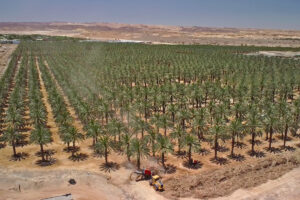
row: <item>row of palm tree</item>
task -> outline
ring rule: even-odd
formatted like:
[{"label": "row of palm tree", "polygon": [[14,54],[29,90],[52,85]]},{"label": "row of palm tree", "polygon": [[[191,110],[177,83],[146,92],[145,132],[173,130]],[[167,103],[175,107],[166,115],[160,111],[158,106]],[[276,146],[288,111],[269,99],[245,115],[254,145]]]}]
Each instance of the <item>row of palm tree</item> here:
[{"label": "row of palm tree", "polygon": [[25,104],[24,102],[26,93],[25,89],[26,69],[23,64],[27,61],[23,58],[21,63],[19,69],[15,68],[18,66],[18,61],[14,59],[10,62],[9,68],[13,73],[18,75],[13,75],[10,77],[11,81],[10,85],[11,89],[11,93],[7,93],[7,99],[3,99],[8,101],[5,107],[7,108],[5,113],[4,124],[3,122],[4,133],[2,139],[3,141],[8,143],[12,146],[13,150],[13,157],[16,158],[17,154],[16,147],[18,143],[22,138],[22,135],[20,131],[24,128],[25,124],[23,117],[22,117],[25,111]]},{"label": "row of palm tree", "polygon": [[35,59],[34,55],[30,54],[29,57],[29,98],[30,104],[29,102],[30,118],[31,120],[33,125],[33,129],[31,130],[30,139],[31,142],[39,145],[40,147],[42,162],[46,162],[49,161],[45,159],[45,153],[44,146],[52,142],[52,136],[50,131],[48,127],[47,126],[47,111],[45,105],[43,101],[43,95],[41,91],[41,82],[39,75],[37,62],[39,62]]}]

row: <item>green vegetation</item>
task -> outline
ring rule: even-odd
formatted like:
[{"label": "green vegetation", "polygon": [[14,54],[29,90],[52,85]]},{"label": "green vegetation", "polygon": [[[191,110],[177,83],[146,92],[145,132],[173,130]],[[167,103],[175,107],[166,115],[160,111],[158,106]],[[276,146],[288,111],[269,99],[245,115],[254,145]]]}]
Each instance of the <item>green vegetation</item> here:
[{"label": "green vegetation", "polygon": [[[135,157],[139,169],[142,156],[160,156],[162,164],[165,168],[165,158],[170,152],[187,156],[189,165],[193,164],[193,154],[202,150],[202,143],[208,142],[214,150],[213,162],[221,163],[226,158],[220,158],[218,154],[223,144],[231,144],[230,160],[242,157],[235,154],[235,147],[243,143],[246,137],[250,138],[249,155],[258,157],[263,153],[256,150],[257,139],[268,139],[267,151],[276,152],[281,149],[272,142],[275,135],[282,135],[282,149],[288,150],[288,137],[298,136],[300,118],[299,104],[300,84],[300,65],[299,60],[272,57],[254,56],[245,56],[244,53],[261,50],[281,50],[280,48],[201,46],[122,44],[98,43],[61,42],[22,42],[19,49],[27,49],[21,55],[30,62],[29,86],[30,114],[35,126],[32,138],[37,144],[45,144],[50,141],[39,136],[36,132],[45,126],[45,111],[40,92],[37,71],[34,62],[37,56],[42,76],[58,128],[60,137],[68,146],[72,143],[72,156],[75,156],[75,143],[88,137],[93,139],[92,144],[96,153],[104,155],[106,164],[108,164],[108,154],[113,151],[123,151],[129,161]],[[63,95],[67,97],[83,126],[86,136],[73,126],[73,119],[68,110]],[[64,91],[59,93],[55,80]],[[12,65],[7,72],[10,78]],[[7,78],[0,81],[6,84]],[[45,66],[44,61],[49,64],[49,68]]]}]

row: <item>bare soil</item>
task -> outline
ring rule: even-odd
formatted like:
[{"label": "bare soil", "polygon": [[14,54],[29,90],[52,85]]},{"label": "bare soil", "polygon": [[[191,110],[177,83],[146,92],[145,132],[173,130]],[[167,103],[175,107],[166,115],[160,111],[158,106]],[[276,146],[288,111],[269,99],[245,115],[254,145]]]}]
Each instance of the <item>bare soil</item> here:
[{"label": "bare soil", "polygon": [[268,158],[261,159],[256,163],[247,163],[234,167],[227,167],[215,170],[209,170],[193,176],[179,175],[165,181],[166,190],[163,195],[171,199],[183,198],[185,197],[206,199],[224,196],[231,194],[235,190],[255,187],[270,180],[276,179],[300,165],[300,153],[299,151],[292,155],[289,154],[273,156]]}]

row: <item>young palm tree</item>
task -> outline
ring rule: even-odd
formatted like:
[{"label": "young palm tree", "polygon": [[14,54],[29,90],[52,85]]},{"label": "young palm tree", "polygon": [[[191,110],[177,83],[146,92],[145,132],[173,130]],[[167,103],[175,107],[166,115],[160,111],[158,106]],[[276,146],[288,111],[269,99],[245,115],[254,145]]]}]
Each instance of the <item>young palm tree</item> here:
[{"label": "young palm tree", "polygon": [[276,122],[278,122],[277,114],[277,110],[276,110],[274,105],[273,104],[269,104],[267,109],[265,119],[265,124],[269,129],[269,145],[268,150],[271,150],[272,148],[272,144],[273,134],[276,129]]},{"label": "young palm tree", "polygon": [[218,158],[217,154],[219,146],[219,139],[222,138],[222,137],[225,132],[224,124],[223,123],[220,119],[216,119],[215,125],[214,123],[210,129],[210,134],[212,135],[214,143],[214,159],[217,159]]},{"label": "young palm tree", "polygon": [[251,154],[254,155],[255,153],[255,148],[254,150],[255,143],[255,139],[257,135],[261,133],[259,127],[261,126],[260,119],[260,114],[256,106],[250,105],[248,114],[247,119],[248,119],[246,125],[246,126],[249,130],[251,135]]},{"label": "young palm tree", "polygon": [[191,165],[193,161],[192,158],[192,152],[195,150],[199,150],[200,148],[200,144],[198,140],[191,134],[186,134],[184,138],[184,145],[188,147],[188,161],[190,165]]},{"label": "young palm tree", "polygon": [[242,130],[243,127],[241,121],[237,119],[236,119],[232,121],[231,120],[229,127],[228,126],[229,131],[231,134],[231,140],[232,138],[231,147],[231,155],[229,156],[233,157],[234,155],[235,138],[236,137],[237,137]]},{"label": "young palm tree", "polygon": [[132,134],[131,134],[127,132],[124,132],[126,133],[122,135],[121,138],[121,143],[124,148],[125,148],[125,152],[127,157],[127,160],[130,161],[130,158],[132,154],[131,149],[132,138]]},{"label": "young palm tree", "polygon": [[84,135],[77,130],[74,126],[71,126],[67,128],[67,132],[73,144],[72,155],[73,157],[74,155],[74,154],[76,150],[75,150],[76,148],[75,143],[79,141],[84,139]]},{"label": "young palm tree", "polygon": [[137,168],[140,169],[140,165],[141,163],[140,161],[141,157],[146,156],[150,155],[149,154],[149,148],[147,147],[147,143],[146,141],[142,139],[134,138],[132,141],[131,150],[134,156],[135,155],[136,155],[137,161]]},{"label": "young palm tree", "polygon": [[13,156],[15,157],[17,156],[16,149],[16,141],[21,138],[21,135],[13,126],[9,125],[7,129],[4,131],[3,138],[4,141],[10,143],[13,148]]},{"label": "young palm tree", "polygon": [[89,137],[93,138],[93,142],[92,145],[94,146],[102,132],[102,129],[99,123],[94,120],[93,120],[91,121],[90,121],[87,127],[87,137]]},{"label": "young palm tree", "polygon": [[41,154],[42,158],[42,161],[45,161],[44,152],[44,145],[45,145],[51,142],[51,134],[49,130],[43,127],[38,127],[32,131],[30,137],[30,141],[33,143],[40,145]]},{"label": "young palm tree", "polygon": [[150,143],[152,154],[153,157],[155,157],[156,149],[157,151],[156,144],[156,140],[159,134],[158,134],[153,130],[152,129],[148,131],[148,135],[146,136],[145,137],[145,141],[148,143]]},{"label": "young palm tree", "polygon": [[112,142],[109,136],[108,135],[105,135],[101,136],[95,145],[94,148],[97,153],[103,153],[105,158],[105,164],[108,165],[108,155],[113,146]]},{"label": "young palm tree", "polygon": [[156,142],[157,141],[156,145],[157,143],[157,149],[159,153],[160,151],[161,155],[161,159],[163,167],[165,168],[165,158],[166,154],[171,153],[169,152],[173,152],[173,146],[171,142],[167,136],[158,135]]}]

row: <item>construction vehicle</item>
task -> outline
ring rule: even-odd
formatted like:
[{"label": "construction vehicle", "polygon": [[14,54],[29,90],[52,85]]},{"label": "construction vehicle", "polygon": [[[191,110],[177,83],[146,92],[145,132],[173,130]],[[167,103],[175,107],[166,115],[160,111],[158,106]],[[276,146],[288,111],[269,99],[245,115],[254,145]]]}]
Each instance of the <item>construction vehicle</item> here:
[{"label": "construction vehicle", "polygon": [[136,177],[135,179],[136,181],[147,180],[151,179],[152,175],[152,171],[148,169],[143,169],[141,170],[137,170],[130,175],[130,179],[132,180],[132,176],[135,175]]},{"label": "construction vehicle", "polygon": [[154,187],[153,188],[157,191],[163,191],[164,189],[163,184],[161,180],[161,177],[157,175],[154,175],[149,182],[150,185]]}]

